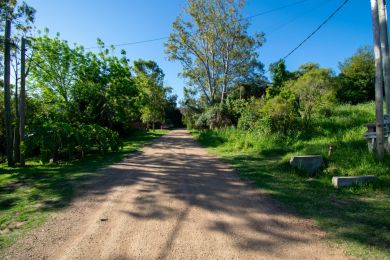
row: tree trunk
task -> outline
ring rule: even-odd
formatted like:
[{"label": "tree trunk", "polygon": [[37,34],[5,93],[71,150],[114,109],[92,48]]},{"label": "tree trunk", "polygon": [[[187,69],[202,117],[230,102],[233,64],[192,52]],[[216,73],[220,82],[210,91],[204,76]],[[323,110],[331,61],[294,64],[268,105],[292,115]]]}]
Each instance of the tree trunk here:
[{"label": "tree trunk", "polygon": [[380,31],[379,22],[378,5],[377,0],[371,0],[372,21],[373,27],[374,44],[375,62],[376,69],[375,80],[375,92],[376,114],[376,148],[378,159],[383,162],[384,156],[384,130],[383,105],[383,74],[382,57],[380,43]]},{"label": "tree trunk", "polygon": [[[18,96],[19,79],[18,70],[19,68],[17,60],[17,54],[15,56],[15,91],[14,95],[15,103],[15,117],[14,138],[14,161],[19,163],[20,159],[20,142],[19,123],[20,116],[19,111],[19,94]],[[17,53],[18,52],[16,50],[15,53]]]},{"label": "tree trunk", "polygon": [[26,116],[26,92],[25,88],[26,82],[26,64],[25,60],[26,44],[26,39],[22,37],[21,46],[21,80],[20,93],[19,112],[20,116],[19,120],[19,128],[20,144],[21,148],[20,155],[20,165],[23,166],[25,165],[25,161],[24,140],[25,116]]},{"label": "tree trunk", "polygon": [[14,166],[13,153],[13,144],[11,118],[11,104],[10,81],[10,60],[11,62],[10,53],[10,47],[11,25],[11,21],[9,15],[7,14],[5,29],[4,44],[4,96],[5,116],[4,121],[5,119],[5,126],[6,146],[6,150],[7,160],[8,166]]}]

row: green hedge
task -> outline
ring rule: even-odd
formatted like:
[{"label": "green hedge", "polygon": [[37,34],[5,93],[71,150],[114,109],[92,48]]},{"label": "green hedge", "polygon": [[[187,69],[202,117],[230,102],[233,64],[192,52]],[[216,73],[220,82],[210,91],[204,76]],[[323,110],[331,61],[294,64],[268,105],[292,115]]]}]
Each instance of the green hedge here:
[{"label": "green hedge", "polygon": [[73,125],[62,122],[49,122],[33,127],[29,132],[26,137],[24,148],[27,156],[40,156],[43,162],[48,162],[51,158],[55,161],[60,160],[67,160],[84,157],[87,154],[96,151],[104,153],[110,151],[118,151],[122,145],[119,134],[107,128],[96,125],[86,125],[88,124]]}]

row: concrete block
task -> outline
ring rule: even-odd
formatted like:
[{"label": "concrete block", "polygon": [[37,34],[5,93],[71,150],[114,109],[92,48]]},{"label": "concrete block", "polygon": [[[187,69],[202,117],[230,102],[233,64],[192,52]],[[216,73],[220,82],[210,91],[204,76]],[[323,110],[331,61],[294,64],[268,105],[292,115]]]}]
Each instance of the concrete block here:
[{"label": "concrete block", "polygon": [[365,184],[363,183],[373,182],[376,180],[376,176],[370,175],[366,176],[350,176],[342,177],[336,176],[332,178],[332,182],[333,186],[337,188],[342,187],[346,187],[354,185]]},{"label": "concrete block", "polygon": [[316,155],[306,155],[304,156],[293,156],[290,160],[290,165],[294,167],[306,172],[310,174],[312,174],[319,170],[323,165],[324,161],[322,156]]}]

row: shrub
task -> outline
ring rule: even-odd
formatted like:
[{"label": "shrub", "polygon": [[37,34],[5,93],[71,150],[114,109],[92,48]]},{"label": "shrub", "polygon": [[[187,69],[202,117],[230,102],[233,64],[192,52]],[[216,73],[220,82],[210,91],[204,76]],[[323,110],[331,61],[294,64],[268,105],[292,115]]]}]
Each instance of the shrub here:
[{"label": "shrub", "polygon": [[221,105],[216,105],[208,108],[199,116],[195,124],[196,128],[201,129],[208,128],[213,129],[226,127],[230,125],[231,125],[231,121],[229,117],[229,114],[225,106]]},{"label": "shrub", "polygon": [[268,126],[272,132],[282,133],[283,134],[287,134],[299,126],[299,115],[297,110],[293,101],[285,99],[280,96],[276,96],[276,97],[269,99],[261,110],[260,112],[262,116],[260,120],[262,127]]},{"label": "shrub", "polygon": [[246,106],[244,111],[242,111],[241,116],[238,121],[237,128],[241,130],[249,130],[253,129],[258,128],[258,121],[261,117],[260,109],[264,106],[264,101],[256,99],[251,99]]},{"label": "shrub", "polygon": [[236,99],[228,98],[226,102],[226,108],[228,115],[229,118],[233,125],[237,125],[240,118],[247,109],[248,105],[248,101],[247,101],[244,99]]},{"label": "shrub", "polygon": [[39,155],[44,163],[51,159],[58,160],[67,160],[82,157],[96,149],[101,152],[106,152],[110,149],[113,151],[118,151],[121,145],[121,141],[118,134],[110,129],[95,125],[83,125],[75,126],[62,122],[49,122],[35,126],[28,134],[25,143],[25,147],[27,155]]},{"label": "shrub", "polygon": [[296,98],[299,112],[306,126],[310,125],[313,113],[318,113],[322,111],[330,111],[335,98],[335,92],[334,94],[335,86],[331,70],[312,67],[303,73],[297,80],[288,82],[284,91],[286,93],[290,92],[294,94]]}]

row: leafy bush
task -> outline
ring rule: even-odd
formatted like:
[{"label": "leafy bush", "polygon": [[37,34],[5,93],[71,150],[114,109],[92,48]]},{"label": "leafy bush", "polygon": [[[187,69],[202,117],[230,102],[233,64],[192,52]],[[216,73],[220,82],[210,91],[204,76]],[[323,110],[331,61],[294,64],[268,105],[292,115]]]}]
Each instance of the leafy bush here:
[{"label": "leafy bush", "polygon": [[121,141],[118,134],[110,129],[95,125],[85,125],[75,126],[62,122],[49,122],[37,125],[28,133],[25,144],[25,147],[27,155],[39,155],[44,163],[51,159],[56,160],[67,160],[82,157],[95,150],[102,152],[106,152],[110,149],[113,151],[118,151],[121,146]]},{"label": "leafy bush", "polygon": [[248,103],[249,102],[244,99],[236,99],[228,98],[226,101],[226,108],[229,118],[233,125],[237,125],[239,120],[243,113],[247,110]]},{"label": "leafy bush", "polygon": [[264,106],[264,101],[256,99],[251,99],[248,103],[245,109],[245,110],[242,111],[241,116],[238,121],[237,128],[241,130],[249,130],[257,128],[258,124],[258,121],[261,117],[260,109]]},{"label": "leafy bush", "polygon": [[262,116],[260,120],[262,124],[260,124],[264,127],[268,126],[272,132],[283,133],[281,134],[286,134],[297,128],[299,125],[299,116],[298,112],[294,103],[291,99],[285,99],[280,96],[277,96],[268,100],[264,106],[260,111]]},{"label": "leafy bush", "polygon": [[227,126],[231,125],[231,120],[230,120],[228,111],[225,106],[221,105],[216,105],[208,108],[199,116],[195,124],[198,129],[210,128],[211,129],[227,127]]},{"label": "leafy bush", "polygon": [[335,83],[332,77],[332,70],[319,68],[309,64],[303,67],[307,70],[296,80],[288,82],[281,95],[291,96],[290,94],[295,95],[299,112],[306,126],[307,126],[311,123],[313,114],[323,112],[325,111],[330,113],[331,108],[335,101]]}]

